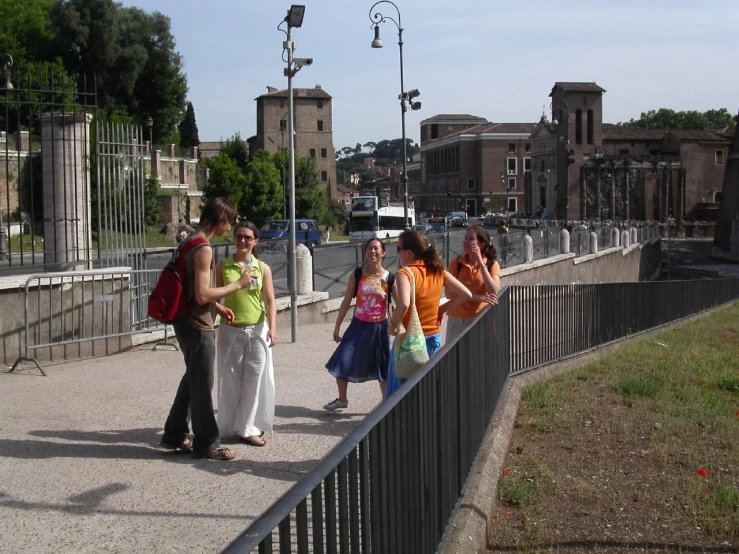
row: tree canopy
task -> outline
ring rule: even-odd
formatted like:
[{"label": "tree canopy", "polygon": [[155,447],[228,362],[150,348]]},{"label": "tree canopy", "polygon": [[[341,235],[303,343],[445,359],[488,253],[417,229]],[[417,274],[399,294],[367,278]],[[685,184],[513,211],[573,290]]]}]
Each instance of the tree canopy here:
[{"label": "tree canopy", "polygon": [[196,147],[200,145],[199,135],[192,102],[188,102],[185,117],[178,127],[180,138],[180,146],[188,148],[191,147]]},{"label": "tree canopy", "polygon": [[619,122],[618,125],[630,127],[661,129],[701,129],[707,127],[724,127],[733,123],[732,115],[726,108],[714,109],[701,112],[692,110],[688,111],[677,111],[666,108],[661,108],[657,110],[651,110],[642,113],[639,119],[631,119],[626,122]]},{"label": "tree canopy", "polygon": [[[402,149],[403,143],[402,138],[389,140],[385,139],[378,142],[368,141],[363,146],[357,142],[356,147],[346,146],[336,150],[337,166],[337,177],[340,183],[347,183],[349,174],[359,174],[361,183],[372,179],[372,173],[364,164],[364,160],[368,158],[374,158],[376,166],[386,166],[395,163],[402,163],[403,154]],[[409,159],[419,151],[420,147],[414,143],[412,139],[406,138],[406,151]]]}]

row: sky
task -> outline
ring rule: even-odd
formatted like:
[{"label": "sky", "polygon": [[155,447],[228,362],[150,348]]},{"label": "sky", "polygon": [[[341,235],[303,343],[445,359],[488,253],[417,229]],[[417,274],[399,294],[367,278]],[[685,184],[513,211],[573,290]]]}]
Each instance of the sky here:
[{"label": "sky", "polygon": [[[403,62],[405,90],[419,89],[423,109],[406,113],[407,136],[418,142],[420,121],[441,113],[468,113],[495,122],[537,122],[544,108],[550,114],[548,94],[556,81],[594,81],[604,88],[603,121],[613,123],[638,117],[649,109],[700,110],[726,108],[736,115],[739,98],[739,74],[735,67],[739,49],[736,32],[739,21],[739,3],[735,0],[667,0],[606,2],[573,0],[569,2],[477,0],[397,0],[403,31]],[[256,98],[270,87],[287,88],[287,79],[283,76],[282,45],[286,35],[277,28],[291,5],[277,0],[123,0],[122,4],[169,15],[189,83],[188,99],[193,103],[201,141],[219,141],[239,132],[244,139],[256,133]],[[362,0],[303,0],[306,7],[302,28],[293,29],[297,57],[313,57],[313,65],[302,69],[292,81],[295,88],[310,88],[318,84],[333,97],[334,148],[401,137],[399,48],[397,27],[390,21],[381,24],[382,50],[369,47],[374,36],[368,14],[373,2]],[[397,20],[396,8],[383,1],[376,9]]]}]

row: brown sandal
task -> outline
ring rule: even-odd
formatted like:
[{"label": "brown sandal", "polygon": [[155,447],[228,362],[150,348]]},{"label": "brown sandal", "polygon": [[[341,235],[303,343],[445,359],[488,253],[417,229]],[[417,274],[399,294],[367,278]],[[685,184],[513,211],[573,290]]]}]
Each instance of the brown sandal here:
[{"label": "brown sandal", "polygon": [[206,451],[202,453],[193,451],[191,455],[192,458],[199,459],[203,458],[212,460],[223,461],[229,461],[235,459],[235,453],[231,450],[224,447]]},{"label": "brown sandal", "polygon": [[242,443],[257,447],[263,447],[266,445],[266,441],[260,437],[262,435],[256,436],[243,437],[240,437],[240,440]]}]

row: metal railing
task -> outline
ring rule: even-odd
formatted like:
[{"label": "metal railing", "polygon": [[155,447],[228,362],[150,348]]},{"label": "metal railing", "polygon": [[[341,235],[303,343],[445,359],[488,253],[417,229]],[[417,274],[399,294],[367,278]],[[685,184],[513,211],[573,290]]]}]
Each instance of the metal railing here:
[{"label": "metal railing", "polygon": [[360,552],[366,554],[423,554],[439,551],[447,537],[505,385],[507,377],[709,309],[739,299],[739,279],[720,279],[709,281],[682,281],[592,285],[507,287],[500,292],[498,307],[484,310],[457,339],[446,345],[395,394],[371,413],[311,471],[226,548],[225,554],[281,552]]},{"label": "metal railing", "polygon": [[165,344],[176,347],[168,341],[168,327],[148,317],[148,298],[158,279],[160,270],[98,270],[92,271],[39,274],[29,276],[24,285],[24,321],[22,355],[15,362],[9,372],[13,372],[23,361],[33,362],[44,376],[45,370],[34,353],[43,349],[47,351],[49,358],[53,360],[55,356],[65,359],[70,356],[70,349],[76,350],[77,357],[83,356],[83,346],[88,354],[95,356],[100,351],[106,354],[111,350],[118,351],[125,347],[121,342],[117,346],[107,343],[112,339],[120,341],[135,334],[164,330],[164,341],[157,344],[155,349]]}]

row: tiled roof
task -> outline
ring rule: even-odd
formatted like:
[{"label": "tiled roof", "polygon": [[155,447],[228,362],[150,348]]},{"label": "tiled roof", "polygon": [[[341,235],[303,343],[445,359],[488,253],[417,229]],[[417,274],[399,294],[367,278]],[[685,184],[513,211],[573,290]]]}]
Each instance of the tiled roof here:
[{"label": "tiled roof", "polygon": [[468,114],[437,114],[421,122],[423,124],[428,122],[451,121],[467,121],[474,122],[479,121],[483,122],[487,120],[485,118]]},{"label": "tiled roof", "polygon": [[482,131],[484,133],[526,133],[530,134],[536,126],[536,123],[490,123],[487,128]]},{"label": "tiled roof", "polygon": [[603,88],[599,86],[594,82],[555,82],[552,92],[552,94],[555,88],[559,88],[567,92],[607,92]]},{"label": "tiled roof", "polygon": [[723,142],[727,140],[727,135],[712,130],[696,129],[677,129],[673,130],[663,129],[650,129],[620,126],[612,124],[603,124],[603,139],[607,141],[661,141],[665,134],[670,132],[682,141],[719,141]]},{"label": "tiled roof", "polygon": [[222,141],[219,141],[215,142],[201,142],[199,148],[201,150],[219,150],[220,148],[223,143]]},{"label": "tiled roof", "polygon": [[[320,88],[293,88],[293,98],[330,99],[333,98],[324,90]],[[283,89],[281,90],[273,90],[275,91],[265,93],[257,98],[288,98],[288,89]]]}]

